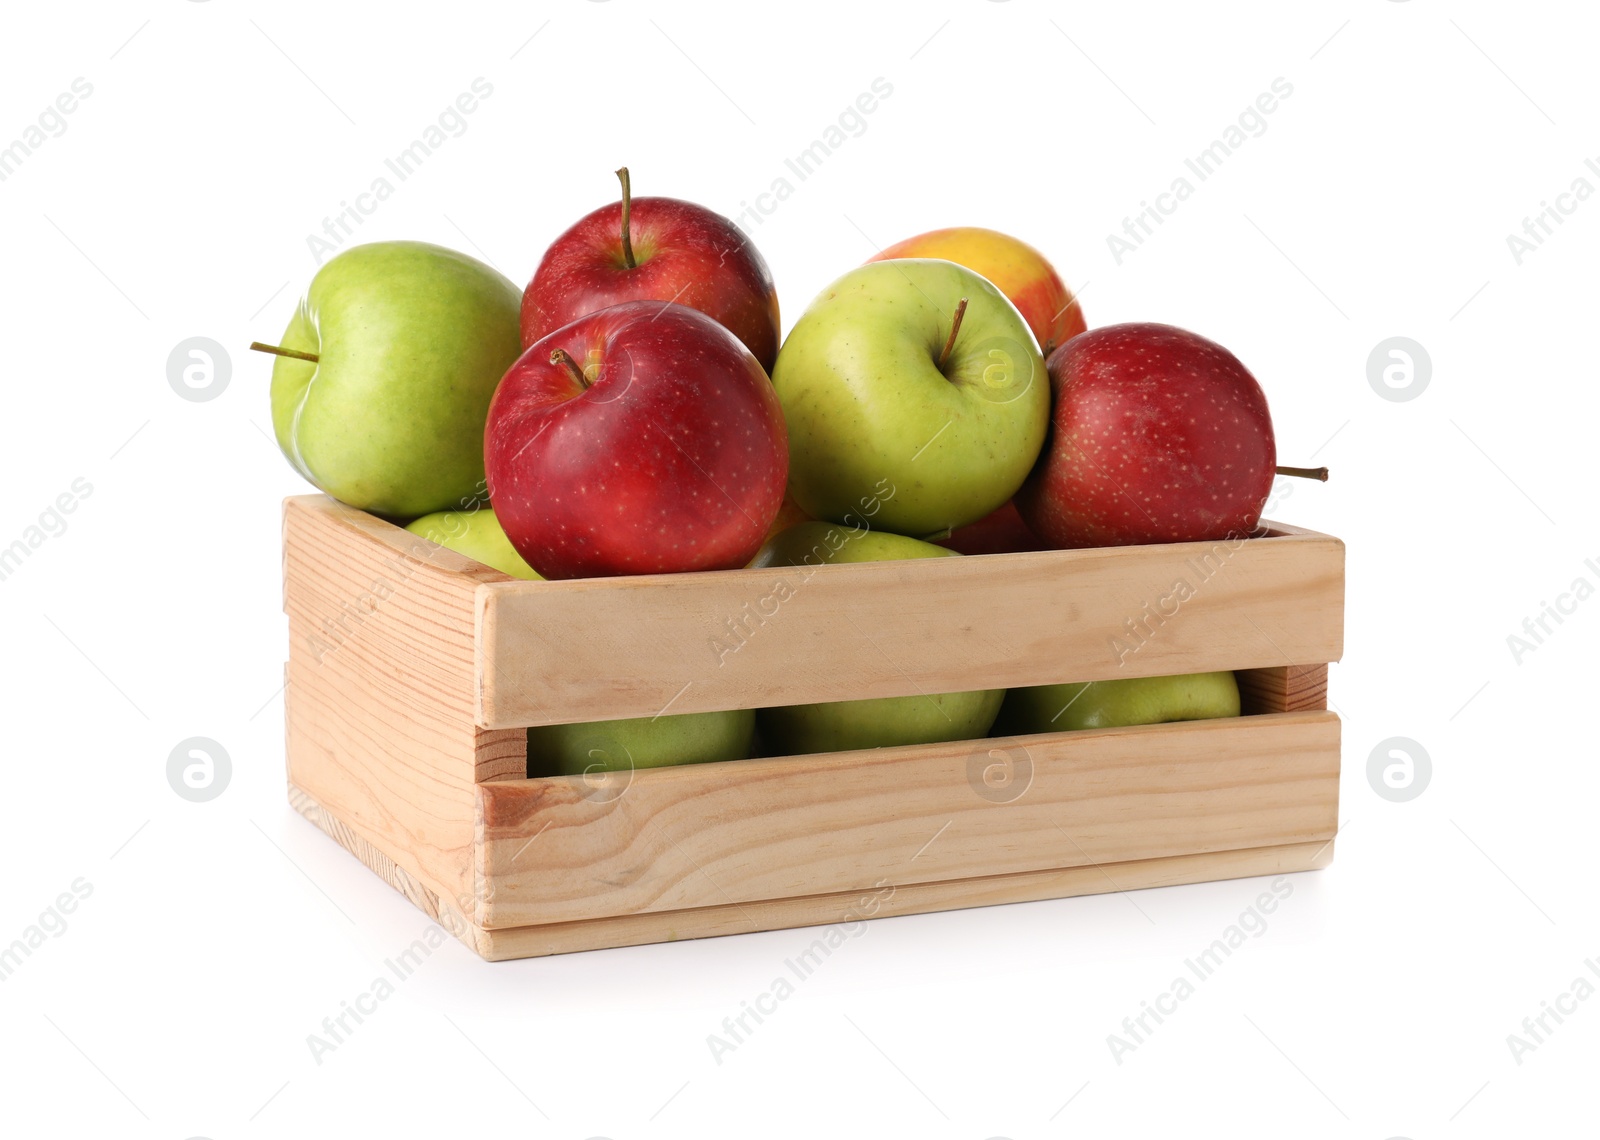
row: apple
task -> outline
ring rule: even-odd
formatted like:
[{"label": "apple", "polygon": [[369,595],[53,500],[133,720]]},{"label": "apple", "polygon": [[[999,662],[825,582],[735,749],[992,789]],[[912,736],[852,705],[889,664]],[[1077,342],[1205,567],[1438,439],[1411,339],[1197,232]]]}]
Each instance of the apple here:
[{"label": "apple", "polygon": [[[999,710],[1006,690],[995,690],[830,702],[760,709],[757,721],[765,747],[774,754],[789,755],[980,738],[986,735]],[[792,527],[767,543],[752,565],[821,567],[830,564],[960,556],[954,551],[896,534],[824,522],[811,522]]]},{"label": "apple", "polygon": [[1038,455],[1048,429],[1050,396],[1043,361],[1019,313],[995,286],[971,270],[943,260],[909,259],[870,263],[845,274],[826,289],[802,316],[782,346],[773,377],[788,426],[791,461],[790,493],[801,508],[818,519],[846,523],[871,508],[874,526],[916,538],[964,526],[1003,506],[1021,484]]},{"label": "apple", "polygon": [[599,309],[634,300],[672,301],[705,313],[734,333],[770,374],[779,346],[779,306],[771,274],[762,256],[732,221],[700,205],[666,197],[632,198],[626,167],[617,172],[622,182],[622,201],[592,211],[557,238],[547,251],[522,297],[521,326],[523,346],[530,346],[564,325]]},{"label": "apple", "polygon": [[743,759],[751,755],[755,718],[754,710],[733,710],[531,727],[527,735],[529,776],[570,775]]},{"label": "apple", "polygon": [[995,735],[1017,735],[1240,716],[1240,697],[1235,675],[1227,671],[1171,676],[1129,678],[1013,689],[1007,695],[994,729]]},{"label": "apple", "polygon": [[528,565],[510,544],[490,507],[481,506],[467,510],[438,512],[413,520],[405,529],[433,543],[453,550],[512,577],[537,580],[542,577]]},{"label": "apple", "polygon": [[989,280],[1018,308],[1045,356],[1087,327],[1079,304],[1050,263],[1032,246],[1008,235],[981,227],[953,227],[928,232],[892,245],[875,256],[872,261],[899,258],[941,258],[965,266]]},{"label": "apple", "polygon": [[1009,501],[1000,508],[979,520],[957,529],[944,537],[931,539],[937,544],[967,555],[975,555],[1040,550],[1045,545],[1035,536],[1022,519],[1013,501]]},{"label": "apple", "polygon": [[781,503],[780,508],[768,529],[766,538],[770,539],[779,533],[801,523],[815,520],[798,506],[787,494]]},{"label": "apple", "polygon": [[789,459],[781,408],[767,374],[735,335],[703,313],[677,304],[637,301],[602,309],[553,332],[524,353],[507,372],[490,407],[484,445],[491,502],[511,544],[540,575],[554,579],[743,567],[758,550],[783,499]]},{"label": "apple", "polygon": [[1073,338],[1051,355],[1048,368],[1055,401],[1050,441],[1016,500],[1024,522],[1048,545],[1065,548],[1213,540],[1247,536],[1255,530],[1275,477],[1275,442],[1266,398],[1255,378],[1228,349],[1191,332],[1162,324],[1132,323],[1101,327]]},{"label": "apple", "polygon": [[292,465],[321,490],[350,505],[389,517],[408,518],[479,502],[483,491],[483,433],[486,414],[496,384],[520,351],[517,288],[497,271],[463,254],[430,244],[398,241],[361,245],[338,254],[318,271],[281,339],[271,383],[272,420],[278,443]]}]

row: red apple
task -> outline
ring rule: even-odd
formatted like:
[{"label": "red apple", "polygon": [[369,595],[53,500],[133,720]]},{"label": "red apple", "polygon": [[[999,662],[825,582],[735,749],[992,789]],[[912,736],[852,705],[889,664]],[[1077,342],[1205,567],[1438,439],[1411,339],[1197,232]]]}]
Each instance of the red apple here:
[{"label": "red apple", "polygon": [[549,579],[744,567],[758,550],[783,500],[788,470],[787,438],[780,404],[765,371],[735,336],[708,316],[677,304],[638,300],[591,313],[539,340],[514,363],[493,395],[486,428],[485,457],[491,503],[511,543],[528,563]]},{"label": "red apple", "polygon": [[600,309],[635,300],[672,301],[708,314],[740,339],[770,375],[779,347],[779,307],[771,274],[763,258],[739,228],[726,218],[694,203],[663,197],[631,198],[625,167],[617,172],[623,184],[623,200],[596,210],[579,220],[550,246],[524,292],[520,321],[524,348],[578,318]]},{"label": "red apple", "polygon": [[1029,529],[1018,511],[1014,501],[1007,501],[1002,507],[972,523],[956,529],[945,538],[929,540],[936,544],[969,555],[1004,553],[1044,549],[1044,543]]},{"label": "red apple", "polygon": [[1047,544],[1063,548],[1209,540],[1248,535],[1256,528],[1274,478],[1276,445],[1266,399],[1256,379],[1230,351],[1204,337],[1161,323],[1130,323],[1097,328],[1074,337],[1049,357],[1047,367],[1055,400],[1050,436],[1039,461],[1015,498],[1023,519]]}]

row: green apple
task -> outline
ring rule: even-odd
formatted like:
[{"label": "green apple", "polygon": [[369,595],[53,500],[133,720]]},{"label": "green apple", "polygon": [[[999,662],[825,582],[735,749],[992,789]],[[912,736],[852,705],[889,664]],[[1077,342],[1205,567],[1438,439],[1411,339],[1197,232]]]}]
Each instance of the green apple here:
[{"label": "green apple", "polygon": [[509,541],[490,507],[482,506],[474,509],[436,512],[414,520],[405,529],[429,541],[453,550],[512,577],[542,581],[541,576],[522,558]]},{"label": "green apple", "polygon": [[500,273],[468,256],[430,244],[398,241],[356,246],[336,256],[319,270],[280,340],[282,348],[317,356],[314,362],[279,355],[274,367],[271,394],[274,434],[291,464],[320,489],[347,504],[401,519],[468,505],[485,497],[483,445],[488,406],[499,380],[520,353],[520,290]]},{"label": "green apple", "polygon": [[750,755],[755,724],[754,710],[733,710],[534,727],[528,730],[528,772],[530,776],[567,775],[744,759]]},{"label": "green apple", "polygon": [[[966,525],[998,509],[1019,488],[1040,453],[1048,428],[1051,398],[1044,362],[1019,311],[987,280],[956,263],[934,259],[897,259],[866,264],[844,275],[827,288],[801,317],[780,350],[772,377],[786,416],[790,448],[790,492],[801,509],[820,519],[853,523],[871,508],[871,526],[919,538]],[[966,302],[956,335],[945,352],[963,298]]]},{"label": "green apple", "polygon": [[1240,716],[1240,696],[1234,673],[1225,671],[1183,675],[1119,679],[1013,689],[1008,694],[994,728],[995,735],[1014,735]]},{"label": "green apple", "polygon": [[[764,745],[773,753],[793,755],[978,738],[987,735],[1006,693],[1002,690],[867,699],[760,709],[758,721]],[[954,551],[901,535],[824,522],[809,522],[796,525],[768,540],[751,566],[819,566],[827,564],[962,556]]]},{"label": "green apple", "polygon": [[884,561],[946,556],[957,552],[903,535],[856,526],[809,521],[792,526],[770,537],[749,564],[750,568],[778,566],[815,566],[830,563]]}]

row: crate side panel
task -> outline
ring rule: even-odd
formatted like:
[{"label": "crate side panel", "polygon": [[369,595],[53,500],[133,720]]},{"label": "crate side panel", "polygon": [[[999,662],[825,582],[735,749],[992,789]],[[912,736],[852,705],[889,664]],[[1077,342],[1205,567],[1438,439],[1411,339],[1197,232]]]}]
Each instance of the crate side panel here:
[{"label": "crate side panel", "polygon": [[621,787],[595,789],[580,778],[539,779],[479,785],[485,904],[478,921],[496,928],[867,889],[880,879],[905,884],[1330,839],[1336,828],[1339,720],[1332,713],[1300,713],[640,771]]},{"label": "crate side panel", "polygon": [[508,582],[485,586],[482,595],[479,723],[497,728],[575,721],[956,691],[1332,661],[1342,656],[1344,556],[1339,540],[1309,533],[1225,543],[1180,544],[550,583]]},{"label": "crate side panel", "polygon": [[[1332,861],[1334,845],[1329,841],[1259,848],[903,886],[888,882],[867,891],[709,907],[697,910],[634,915],[478,932],[480,953],[493,961],[796,927],[835,926],[845,938],[860,936],[865,919],[1142,889],[1228,879],[1285,874],[1319,869]],[[822,932],[796,959],[810,970],[840,944],[837,937]]]},{"label": "crate side panel", "polygon": [[289,619],[290,651],[285,694],[289,781],[431,891],[470,911],[473,903],[474,784],[481,764],[503,773],[498,734],[482,733],[473,725],[474,595],[479,583],[472,575],[408,556],[393,544],[376,540],[366,524],[388,525],[325,500],[290,500],[285,512],[285,608]]}]

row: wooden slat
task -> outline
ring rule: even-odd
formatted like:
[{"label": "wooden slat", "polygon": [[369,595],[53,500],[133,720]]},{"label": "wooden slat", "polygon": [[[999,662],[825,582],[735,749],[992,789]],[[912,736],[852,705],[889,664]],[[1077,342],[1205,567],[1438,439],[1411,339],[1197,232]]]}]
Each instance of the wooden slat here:
[{"label": "wooden slat", "polygon": [[486,581],[481,590],[478,723],[494,728],[735,708],[1333,661],[1342,656],[1344,547],[1335,537],[1295,532],[1231,543],[1191,543],[927,560],[550,582]]},{"label": "wooden slat", "polygon": [[290,801],[298,811],[466,945],[490,961],[788,928],[853,923],[865,918],[913,914],[964,907],[978,907],[1318,869],[1332,862],[1335,842],[1307,843],[901,886],[886,884],[869,890],[673,912],[640,914],[489,931],[473,925],[324,809],[307,792],[290,785]]},{"label": "wooden slat", "polygon": [[1328,668],[1326,664],[1312,665],[1287,665],[1238,671],[1236,675],[1240,691],[1242,713],[1246,715],[1291,711],[1318,710],[1327,708]]},{"label": "wooden slat", "polygon": [[[795,927],[839,925],[842,939],[860,935],[868,928],[857,925],[862,919],[1105,893],[1201,882],[1307,871],[1325,867],[1333,858],[1334,843],[1330,841],[1238,850],[904,886],[887,885],[879,890],[807,897],[661,913],[649,913],[547,925],[476,931],[478,953],[492,961]],[[827,933],[821,931],[797,958],[803,971],[831,953]]]},{"label": "wooden slat", "polygon": [[[861,890],[880,879],[908,884],[1327,840],[1336,832],[1339,721],[1331,712],[1296,713],[639,771],[620,795],[590,796],[578,777],[479,784],[481,877],[486,889],[474,921],[489,929]],[[980,794],[982,771],[997,760],[1025,758],[1032,768],[1031,784],[1015,799],[999,803]]]}]

